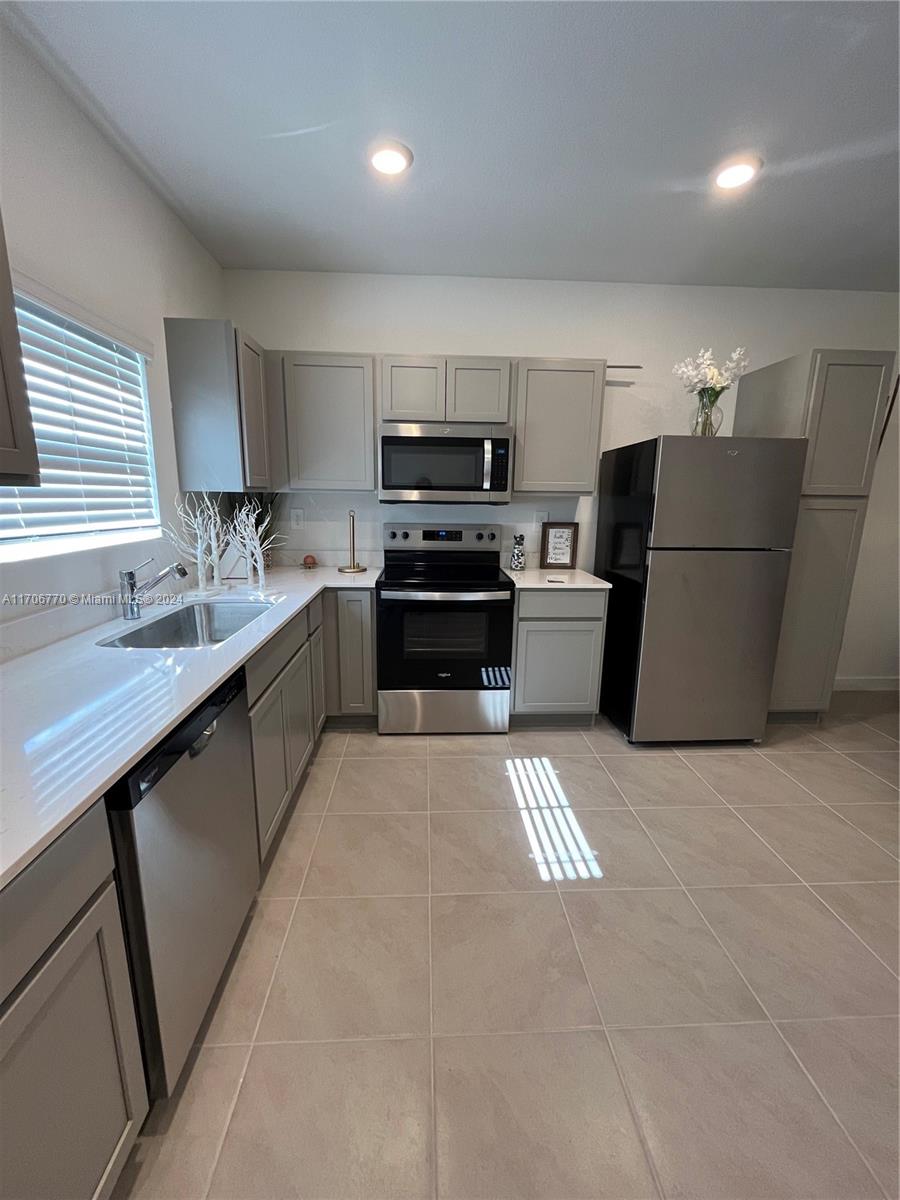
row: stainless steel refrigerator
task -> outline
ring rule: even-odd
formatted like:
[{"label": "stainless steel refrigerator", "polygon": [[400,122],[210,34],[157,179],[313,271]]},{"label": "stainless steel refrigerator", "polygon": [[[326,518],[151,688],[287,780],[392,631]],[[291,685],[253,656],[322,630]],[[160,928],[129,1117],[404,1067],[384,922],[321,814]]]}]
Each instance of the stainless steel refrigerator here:
[{"label": "stainless steel refrigerator", "polygon": [[764,733],[807,446],[806,438],[710,438],[665,436],[608,451],[602,454],[595,573],[612,583],[599,707],[633,742],[755,740]]}]

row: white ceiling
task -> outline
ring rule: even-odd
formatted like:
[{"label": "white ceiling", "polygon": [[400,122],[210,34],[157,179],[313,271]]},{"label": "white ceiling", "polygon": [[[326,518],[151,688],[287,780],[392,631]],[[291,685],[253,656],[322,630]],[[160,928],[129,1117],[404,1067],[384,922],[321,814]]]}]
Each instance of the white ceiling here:
[{"label": "white ceiling", "polygon": [[[893,3],[743,2],[685,3],[134,3],[69,1],[13,5],[53,62],[57,73],[180,212],[192,230],[225,267],[469,275],[584,280],[895,290],[898,281],[898,9]],[[723,158],[744,149],[759,152],[767,165],[757,183],[739,195],[712,195],[707,174]],[[366,147],[382,135],[410,144],[416,159],[408,176],[388,181],[367,166]]]}]

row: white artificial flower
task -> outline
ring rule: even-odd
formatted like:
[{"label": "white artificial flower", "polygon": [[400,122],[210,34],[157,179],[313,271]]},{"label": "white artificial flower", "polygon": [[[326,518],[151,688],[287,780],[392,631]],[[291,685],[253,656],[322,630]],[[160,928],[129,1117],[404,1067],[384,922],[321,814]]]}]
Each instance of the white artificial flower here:
[{"label": "white artificial flower", "polygon": [[707,387],[722,391],[730,387],[748,366],[749,360],[745,349],[738,346],[721,369],[713,358],[712,350],[701,348],[696,358],[687,358],[673,367],[673,373],[681,379],[684,386],[689,393],[695,393]]}]

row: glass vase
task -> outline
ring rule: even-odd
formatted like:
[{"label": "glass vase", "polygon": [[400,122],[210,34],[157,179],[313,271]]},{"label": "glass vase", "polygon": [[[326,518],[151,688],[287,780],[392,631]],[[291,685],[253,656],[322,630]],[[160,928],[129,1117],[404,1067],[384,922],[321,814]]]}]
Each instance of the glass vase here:
[{"label": "glass vase", "polygon": [[691,435],[696,436],[716,436],[722,424],[724,414],[718,403],[718,398],[725,389],[705,388],[697,392],[698,407],[692,416],[691,427]]}]

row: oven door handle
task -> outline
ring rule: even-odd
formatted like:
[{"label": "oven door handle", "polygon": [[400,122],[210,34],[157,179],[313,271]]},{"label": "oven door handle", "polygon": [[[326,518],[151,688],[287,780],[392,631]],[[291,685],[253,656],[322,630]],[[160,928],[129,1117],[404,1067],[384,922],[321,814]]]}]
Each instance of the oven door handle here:
[{"label": "oven door handle", "polygon": [[446,602],[448,601],[481,602],[511,601],[514,593],[507,591],[456,592],[389,590],[382,590],[379,594],[379,598],[390,600]]}]

